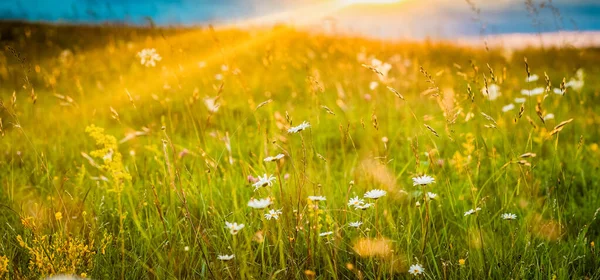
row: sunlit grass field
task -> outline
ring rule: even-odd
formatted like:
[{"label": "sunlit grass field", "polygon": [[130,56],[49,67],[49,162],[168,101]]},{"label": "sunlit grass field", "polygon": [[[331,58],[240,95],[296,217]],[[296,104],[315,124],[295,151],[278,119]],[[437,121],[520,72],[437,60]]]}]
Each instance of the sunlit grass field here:
[{"label": "sunlit grass field", "polygon": [[[510,50],[468,48],[432,42],[401,43],[311,34],[284,27],[254,31],[209,29],[142,29],[130,27],[55,26],[1,23],[0,60],[1,133],[0,158],[0,279],[38,279],[62,273],[95,279],[535,279],[600,279],[599,233],[600,197],[600,50],[569,48]],[[160,57],[153,66],[141,63],[140,51],[154,48]]]}]

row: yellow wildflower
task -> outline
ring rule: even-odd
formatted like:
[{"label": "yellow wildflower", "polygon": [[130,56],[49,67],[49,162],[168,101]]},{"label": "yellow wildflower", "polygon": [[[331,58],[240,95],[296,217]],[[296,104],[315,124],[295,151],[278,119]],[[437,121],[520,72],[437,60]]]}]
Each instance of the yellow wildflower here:
[{"label": "yellow wildflower", "polygon": [[93,270],[94,262],[94,257],[96,253],[93,236],[75,238],[70,236],[56,235],[52,238],[47,235],[34,235],[31,240],[26,241],[18,234],[17,239],[20,246],[24,248],[28,253],[30,258],[28,267],[32,274],[36,275],[36,279],[44,278],[56,274],[79,274],[86,273]]},{"label": "yellow wildflower", "polygon": [[8,274],[8,267],[9,261],[7,257],[5,256],[0,256],[0,278],[4,278],[2,277],[6,274]]},{"label": "yellow wildflower", "polygon": [[33,217],[29,217],[25,218],[21,218],[21,222],[24,227],[33,231],[35,231],[36,227],[36,225],[35,221]]},{"label": "yellow wildflower", "polygon": [[115,185],[113,191],[121,192],[121,184],[127,181],[131,181],[131,176],[124,167],[122,161],[122,156],[118,151],[118,145],[115,137],[104,133],[104,129],[91,125],[86,128],[86,132],[96,141],[97,150],[93,151],[89,154],[93,157],[102,159],[103,163],[100,168],[109,174]]}]

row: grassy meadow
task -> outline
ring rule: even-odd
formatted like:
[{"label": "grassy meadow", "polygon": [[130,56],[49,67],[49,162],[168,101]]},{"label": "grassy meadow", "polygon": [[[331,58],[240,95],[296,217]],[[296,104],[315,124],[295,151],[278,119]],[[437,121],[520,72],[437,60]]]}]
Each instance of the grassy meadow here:
[{"label": "grassy meadow", "polygon": [[[600,49],[553,48],[517,50],[472,48],[430,41],[397,43],[359,38],[312,34],[282,26],[264,30],[174,29],[46,25],[4,22],[0,24],[0,238],[0,279],[39,279],[63,273],[96,279],[600,279],[600,257],[597,246],[600,241]],[[140,51],[154,48],[161,58],[154,66],[141,64]]]}]

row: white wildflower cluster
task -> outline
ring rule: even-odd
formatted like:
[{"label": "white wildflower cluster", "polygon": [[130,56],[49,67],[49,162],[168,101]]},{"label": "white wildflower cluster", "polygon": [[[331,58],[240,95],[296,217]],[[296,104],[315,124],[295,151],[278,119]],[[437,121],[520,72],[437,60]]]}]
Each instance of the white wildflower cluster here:
[{"label": "white wildflower cluster", "polygon": [[[273,175],[269,175],[266,173],[256,178],[252,176],[248,176],[248,181],[251,182],[255,192],[260,189],[264,187],[271,187],[276,179]],[[253,209],[260,210],[267,209],[275,203],[271,197],[267,197],[265,198],[252,198],[248,201],[247,206]],[[239,233],[245,226],[244,224],[240,224],[233,222],[226,221],[225,226],[229,231],[231,235],[235,235]],[[282,209],[270,209],[265,213],[263,215],[266,220],[278,220],[283,213]],[[235,255],[219,255],[217,258],[220,260],[227,261],[233,259]],[[283,154],[281,154],[271,158],[275,159],[279,159],[283,158]]]},{"label": "white wildflower cluster", "polygon": [[[255,191],[263,187],[272,186],[274,181],[277,179],[274,176],[265,174],[262,176],[258,176],[253,184]],[[248,203],[248,206],[254,209],[265,209],[269,207],[273,204],[273,200],[269,197],[262,199],[256,199],[252,198]],[[282,209],[271,209],[266,213],[264,215],[265,219],[270,220],[278,220],[282,213]],[[280,158],[284,157],[282,154]]]},{"label": "white wildflower cluster", "polygon": [[[374,203],[368,203],[364,200],[356,196],[352,198],[347,202],[348,207],[352,207],[356,210],[365,210],[370,208],[374,206]],[[386,195],[387,193],[386,191],[379,189],[374,189],[369,191],[364,194],[364,198],[376,200]],[[354,221],[356,222],[351,222],[347,225],[353,228],[358,228],[364,223],[361,221]]]},{"label": "white wildflower cluster", "polygon": [[[428,175],[424,175],[415,177],[412,178],[413,184],[413,186],[417,186],[424,187],[431,184],[435,183],[435,179],[432,177]],[[438,194],[431,192],[426,192],[424,196],[425,201],[430,200],[428,201],[437,199],[438,195]],[[420,205],[421,205],[419,201],[416,202],[416,207],[420,207]]]},{"label": "white wildflower cluster", "polygon": [[521,94],[527,96],[535,96],[543,94],[545,92],[545,88],[543,87],[535,87],[537,88],[529,89],[525,89],[521,90]]},{"label": "white wildflower cluster", "polygon": [[148,49],[144,49],[137,53],[137,55],[141,60],[141,64],[147,67],[155,67],[157,61],[161,61],[162,57],[157,53],[156,49],[152,48],[146,48]]},{"label": "white wildflower cluster", "polygon": [[585,74],[583,69],[578,69],[576,73],[575,77],[571,78],[566,84],[565,82],[565,87],[570,88],[576,91],[576,92],[580,92],[584,85],[584,82]]},{"label": "white wildflower cluster", "polygon": [[386,62],[384,62],[374,57],[371,61],[370,66],[377,71],[380,81],[384,83],[388,82],[389,77],[388,79],[389,72],[392,68],[392,65]]},{"label": "white wildflower cluster", "polygon": [[[350,199],[347,205],[350,207],[354,207],[354,209],[359,210],[365,210],[375,205],[372,203],[367,203],[362,199],[357,196],[355,197]],[[387,193],[386,191],[378,189],[374,189],[374,190],[369,191],[364,194],[364,198],[366,198],[376,200],[386,195]]]},{"label": "white wildflower cluster", "polygon": [[497,99],[501,94],[501,92],[500,87],[496,84],[491,84],[486,87],[481,88],[481,92],[488,100],[493,101]]},{"label": "white wildflower cluster", "polygon": [[[388,194],[387,190],[377,189],[372,189],[365,192],[362,197],[358,196],[354,196],[348,200],[347,206],[356,210],[365,210],[370,208],[374,208],[376,202]],[[260,210],[266,210],[262,215],[266,221],[278,220],[283,213],[283,209],[270,209],[274,203],[271,197],[264,198],[251,198],[247,204],[249,208]],[[438,194],[430,191],[423,191],[427,188],[436,183],[436,179],[431,176],[423,174],[412,178],[413,186],[421,189],[423,195],[423,199],[427,206],[427,201],[436,200],[439,198]],[[248,176],[250,183],[251,181],[255,192],[267,187],[273,186],[277,179],[272,175],[266,173],[261,176],[256,177]],[[320,195],[311,195],[306,197],[310,204],[315,206],[315,209],[319,207],[319,203],[323,203],[327,201],[327,197]],[[421,276],[425,275],[425,269],[421,264],[417,263],[411,265],[407,272],[415,276]],[[226,222],[226,227],[233,236],[238,233],[246,226],[243,224],[239,224],[231,222]],[[297,133],[310,128],[309,122],[303,122],[302,124],[288,129],[288,133]],[[365,220],[356,220],[354,221],[348,221],[346,226],[349,228],[358,229],[365,227]],[[337,235],[335,230],[324,230],[317,233],[319,237],[326,238],[332,238]],[[264,162],[273,162],[278,161],[284,158],[285,154],[278,154],[274,156],[268,156],[263,159]],[[511,213],[504,213],[499,217],[504,220],[515,220],[517,216]],[[218,260],[227,261],[234,259],[235,255],[218,255]],[[464,212],[465,217],[475,214],[482,209],[478,207]],[[512,103],[503,108],[504,112],[514,110],[516,106]],[[521,103],[526,101],[516,98],[515,103]],[[350,185],[354,186],[354,181],[350,181]],[[498,88],[492,87],[493,90],[499,90]],[[417,206],[421,205],[418,200]],[[365,232],[370,230],[366,227]]]},{"label": "white wildflower cluster", "polygon": [[537,74],[533,74],[529,76],[524,80],[528,83],[531,83],[539,80],[539,76]]},{"label": "white wildflower cluster", "polygon": [[515,109],[515,105],[511,103],[507,105],[502,107],[502,111],[505,112],[511,111],[511,110]]}]

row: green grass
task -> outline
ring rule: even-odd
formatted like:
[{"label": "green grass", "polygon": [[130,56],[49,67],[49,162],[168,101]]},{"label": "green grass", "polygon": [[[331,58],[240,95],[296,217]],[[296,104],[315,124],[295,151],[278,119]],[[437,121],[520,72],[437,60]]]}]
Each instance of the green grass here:
[{"label": "green grass", "polygon": [[[518,51],[476,49],[436,43],[392,43],[356,38],[313,35],[282,27],[257,31],[193,29],[183,30],[55,26],[2,23],[0,81],[2,133],[0,144],[0,254],[9,262],[2,278],[29,279],[70,272],[96,279],[288,279],[292,278],[341,279],[415,278],[406,272],[411,264],[422,264],[426,279],[600,279],[600,257],[593,244],[600,242],[599,195],[600,50],[594,49],[530,49]],[[569,88],[565,95],[522,96],[520,90],[546,86],[545,72],[555,88],[574,77],[580,68],[585,83],[580,90]],[[348,199],[374,189],[388,191],[371,209],[357,210],[347,206]],[[360,52],[392,64],[386,84],[356,58]],[[283,209],[279,220],[265,220],[266,210],[251,209],[246,203],[252,198],[273,197],[272,209]],[[154,69],[142,66],[135,54],[145,48],[155,48],[163,58]],[[275,175],[274,185],[254,191],[247,176]],[[502,96],[490,102],[480,90],[494,83],[500,85]],[[424,187],[413,186],[411,178],[424,174],[434,177],[437,183]],[[520,104],[506,114],[501,109],[518,97],[526,97],[522,117],[518,118]],[[220,109],[210,113],[202,99],[219,95]],[[92,126],[104,128],[101,146],[85,129]],[[287,134],[287,129],[308,120],[312,127],[297,134]],[[230,235],[226,221],[246,224],[237,235]],[[541,76],[537,82],[526,84],[525,56],[531,73]],[[542,122],[535,110],[539,100],[543,117],[552,112],[556,118]],[[310,195],[323,195],[328,199],[317,206],[306,199]],[[145,131],[145,135],[115,145],[133,131]],[[280,162],[263,162],[264,157],[285,154]],[[501,220],[501,213],[516,213],[516,221]],[[439,194],[435,200],[423,201],[424,191]],[[232,261],[217,260],[219,254],[236,254]],[[574,119],[552,136],[555,125]],[[365,223],[357,230],[347,225],[355,220]],[[478,206],[482,210],[465,218],[464,213]],[[405,97],[404,101],[385,87],[394,88]],[[371,81],[380,81],[376,90],[369,89]],[[112,160],[101,159],[112,148]],[[535,153],[536,157],[520,158],[524,153]],[[320,237],[319,233],[333,231],[332,235]],[[95,166],[81,154],[94,158]]]}]

